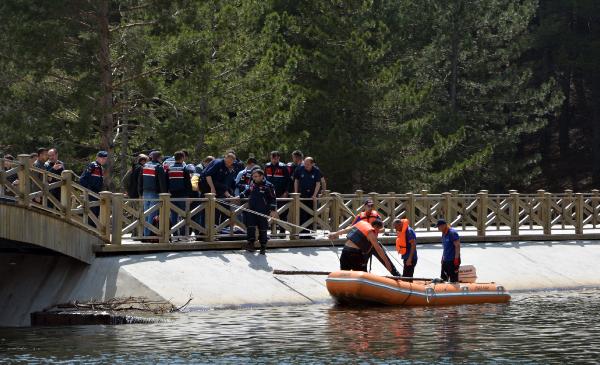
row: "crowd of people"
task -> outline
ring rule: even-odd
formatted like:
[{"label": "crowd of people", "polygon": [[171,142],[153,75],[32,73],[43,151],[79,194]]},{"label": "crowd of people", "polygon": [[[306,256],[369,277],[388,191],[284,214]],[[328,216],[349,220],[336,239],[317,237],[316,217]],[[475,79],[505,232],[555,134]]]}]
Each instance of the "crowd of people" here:
[{"label": "crowd of people", "polygon": [[[236,197],[248,200],[248,208],[243,215],[247,234],[246,250],[254,252],[257,233],[260,246],[260,254],[265,254],[268,240],[268,217],[285,219],[277,214],[282,203],[278,198],[287,198],[291,192],[300,193],[300,198],[314,199],[327,187],[324,177],[312,157],[306,157],[298,149],[291,154],[292,161],[287,164],[281,161],[281,154],[277,150],[270,153],[270,161],[261,167],[255,157],[249,157],[244,165],[232,150],[227,151],[221,159],[208,156],[199,164],[189,163],[189,153],[184,150],[175,152],[173,156],[164,159],[161,151],[154,150],[147,154],[138,155],[121,183],[129,198],[143,198],[144,212],[153,207],[161,193],[170,193],[175,206],[182,210],[186,209],[184,198],[201,198],[211,192],[217,198],[227,198]],[[332,240],[346,233],[346,240],[340,259],[340,269],[368,271],[367,265],[372,256],[376,257],[392,275],[412,278],[418,259],[416,247],[416,235],[407,219],[397,219],[392,222],[397,234],[396,249],[403,261],[403,274],[399,273],[378,240],[378,235],[385,225],[371,198],[363,203],[363,211],[358,214],[348,228],[328,234]],[[460,264],[460,239],[458,233],[441,218],[437,223],[437,228],[442,234],[443,253],[441,263],[441,279],[457,283]],[[104,189],[104,167],[108,158],[107,151],[100,151],[79,177],[80,184],[97,193]],[[31,166],[60,175],[65,168],[64,163],[58,159],[58,152],[55,148],[49,149],[41,148],[30,156]],[[12,167],[13,156],[5,154],[3,167],[6,171]],[[194,215],[197,224],[204,225],[205,216],[204,212]],[[156,211],[146,216],[147,223],[154,224],[158,215]],[[173,211],[169,219],[172,226],[178,223],[179,215]],[[304,224],[311,217],[301,209],[300,225]],[[148,237],[153,235],[152,230],[145,226],[143,236]],[[10,175],[7,181],[18,184],[17,175]],[[51,193],[59,200],[60,189],[52,189]],[[217,209],[214,222],[219,223],[222,218]],[[314,238],[305,229],[303,238]],[[179,237],[187,234],[183,226],[179,232]],[[194,209],[200,203],[194,200],[190,208]],[[98,206],[91,210],[98,216]]]},{"label": "crowd of people", "polygon": [[[141,154],[136,157],[121,184],[127,196],[134,199],[143,198],[144,212],[155,205],[160,193],[170,193],[176,207],[185,210],[185,201],[180,198],[201,198],[210,192],[218,199],[236,197],[249,199],[249,210],[260,212],[263,216],[248,214],[243,214],[249,236],[254,237],[253,233],[257,230],[262,254],[266,247],[268,224],[265,216],[275,216],[279,207],[285,203],[277,199],[289,197],[289,193],[299,193],[301,199],[316,199],[326,188],[326,180],[312,157],[306,156],[299,150],[292,151],[290,163],[283,163],[280,151],[272,151],[269,155],[269,160],[262,167],[254,156],[250,156],[244,165],[233,150],[229,150],[221,157],[206,156],[199,164],[190,163],[190,154],[184,150],[178,151],[165,159],[160,151],[155,150],[147,154]],[[103,167],[107,161],[108,155],[107,151],[99,151],[94,162],[87,165],[79,179],[79,184],[97,193],[105,189]],[[57,149],[41,148],[31,155],[31,166],[60,175],[65,168],[65,164],[59,160]],[[155,211],[147,215],[146,220],[149,225],[155,224],[159,214]],[[203,227],[205,219],[204,212],[194,215],[194,220]],[[301,225],[311,218],[303,209],[300,218]],[[172,226],[177,224],[179,217],[173,211],[170,218]],[[152,228],[147,225],[144,229],[143,236],[153,236]],[[224,218],[217,209],[215,213],[215,221],[218,225]],[[10,162],[15,157],[5,154],[6,169],[10,168]],[[308,231],[303,229],[301,238],[309,239],[314,238]],[[249,238],[247,247],[250,251],[254,246],[254,240]],[[52,189],[52,193],[59,199],[60,189]],[[99,207],[91,207],[92,213],[99,215]],[[16,183],[16,176],[13,174],[11,182]],[[199,203],[193,202],[191,208],[195,208]],[[285,233],[285,229],[280,226],[280,232]],[[184,236],[185,232],[181,229],[180,236]],[[284,214],[280,219],[287,219]]]}]

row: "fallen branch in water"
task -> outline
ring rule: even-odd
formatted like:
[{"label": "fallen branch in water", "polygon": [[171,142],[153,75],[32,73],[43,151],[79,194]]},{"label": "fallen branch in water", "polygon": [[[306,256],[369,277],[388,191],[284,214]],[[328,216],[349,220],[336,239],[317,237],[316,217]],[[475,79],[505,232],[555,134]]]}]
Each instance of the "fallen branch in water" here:
[{"label": "fallen branch in water", "polygon": [[122,311],[133,311],[150,312],[156,314],[160,314],[177,312],[183,309],[194,299],[190,295],[190,298],[183,306],[179,307],[174,306],[170,301],[162,301],[150,300],[144,297],[113,298],[102,301],[93,299],[85,302],[75,301],[67,303],[60,303],[45,309],[43,311],[66,310],[84,310],[117,312]]}]

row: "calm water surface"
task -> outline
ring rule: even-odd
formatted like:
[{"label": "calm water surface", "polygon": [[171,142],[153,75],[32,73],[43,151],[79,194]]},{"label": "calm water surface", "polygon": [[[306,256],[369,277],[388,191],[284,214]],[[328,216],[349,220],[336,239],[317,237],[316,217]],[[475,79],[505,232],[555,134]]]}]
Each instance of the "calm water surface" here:
[{"label": "calm water surface", "polygon": [[77,362],[84,363],[200,363],[223,364],[280,363],[296,364],[401,363],[600,363],[600,289],[522,293],[514,294],[512,303],[504,305],[473,305],[437,308],[392,308],[382,307],[362,309],[337,308],[329,304],[284,307],[194,312],[172,315],[163,323],[146,325],[21,328],[0,328],[0,362],[45,363]]}]

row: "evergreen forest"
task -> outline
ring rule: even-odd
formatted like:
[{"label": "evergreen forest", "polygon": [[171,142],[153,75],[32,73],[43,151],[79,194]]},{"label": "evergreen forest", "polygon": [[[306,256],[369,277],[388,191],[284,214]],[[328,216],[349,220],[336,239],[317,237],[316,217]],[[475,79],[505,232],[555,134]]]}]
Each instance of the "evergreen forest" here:
[{"label": "evergreen forest", "polygon": [[233,148],[242,161],[252,154],[265,163],[271,150],[280,150],[286,162],[296,148],[313,158],[327,177],[329,190],[348,192],[358,190],[400,193],[419,190],[475,192],[484,189],[494,192],[574,189],[583,192],[600,186],[600,0],[96,0],[1,0],[0,5],[0,155],[30,153],[38,147],[56,147],[67,166],[78,174],[100,149],[110,153],[106,182],[115,189],[136,155],[158,148],[168,155],[179,149],[189,149],[195,163]]}]

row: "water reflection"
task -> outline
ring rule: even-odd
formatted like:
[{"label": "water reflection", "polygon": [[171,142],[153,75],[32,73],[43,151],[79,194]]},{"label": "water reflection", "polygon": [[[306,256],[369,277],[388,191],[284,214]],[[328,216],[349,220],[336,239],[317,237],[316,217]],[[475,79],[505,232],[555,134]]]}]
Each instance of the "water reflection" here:
[{"label": "water reflection", "polygon": [[406,308],[374,307],[361,309],[338,307],[327,304],[301,306],[196,312],[169,316],[167,322],[147,325],[62,327],[58,328],[0,328],[0,362],[57,362],[74,360],[87,363],[293,363],[325,364],[422,362],[429,363],[483,362],[504,363],[547,363],[564,362],[595,363],[600,357],[600,290],[518,293],[511,304],[493,304],[430,308]]}]

